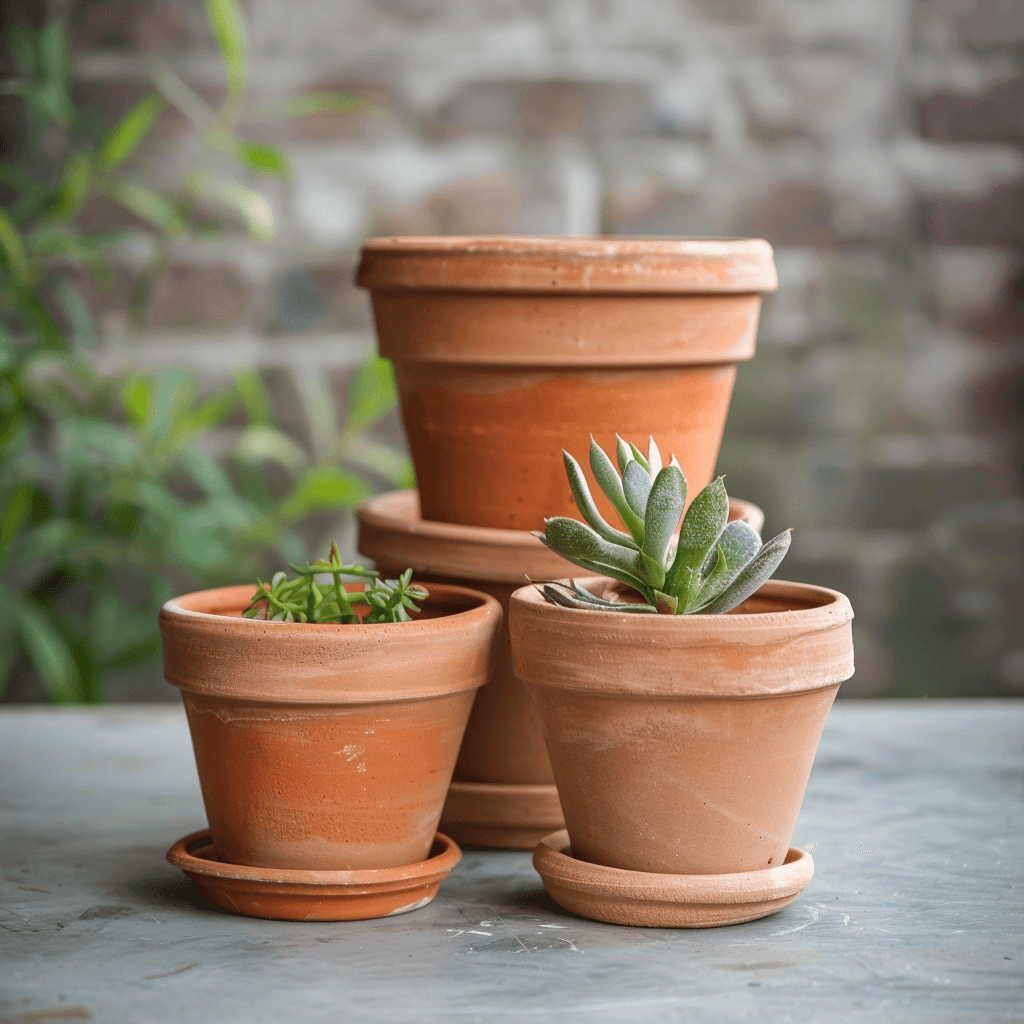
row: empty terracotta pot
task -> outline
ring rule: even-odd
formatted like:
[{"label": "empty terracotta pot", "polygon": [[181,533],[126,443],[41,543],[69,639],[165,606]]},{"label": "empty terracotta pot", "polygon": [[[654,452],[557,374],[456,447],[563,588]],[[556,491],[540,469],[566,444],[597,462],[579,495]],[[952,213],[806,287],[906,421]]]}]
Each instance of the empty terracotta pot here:
[{"label": "empty terracotta pot", "polygon": [[[784,863],[824,721],[841,682],[853,675],[852,609],[844,594],[806,584],[770,581],[739,608],[725,615],[646,615],[567,609],[547,604],[534,587],[521,587],[511,597],[510,630],[514,669],[537,702],[574,858],[629,871],[698,875],[753,871]],[[629,589],[601,577],[588,581],[598,593],[626,595]]]},{"label": "empty terracotta pot", "polygon": [[421,615],[412,622],[365,625],[291,623],[241,618],[255,587],[247,585],[193,593],[168,602],[160,612],[165,678],[181,689],[190,727],[204,802],[218,860],[231,864],[307,870],[348,870],[398,867],[425,860],[429,854],[475,692],[488,679],[502,612],[494,597],[464,588],[431,584]]},{"label": "empty terracotta pot", "polygon": [[[498,633],[494,674],[491,683],[477,693],[454,772],[452,789],[442,820],[442,829],[461,843],[531,848],[539,839],[563,825],[537,710],[523,683],[514,675],[507,628],[502,627]],[[385,577],[393,576],[403,567],[413,567],[416,579],[476,587],[497,599],[507,615],[510,597],[526,579],[550,579],[583,572],[550,550],[529,532],[493,529],[434,522],[422,519],[416,490],[386,492],[366,501],[358,511],[360,553],[372,559]],[[759,531],[765,519],[760,508],[748,502],[730,498],[730,519],[745,518]]]},{"label": "empty terracotta pot", "polygon": [[561,461],[550,456],[561,445],[585,462],[591,430],[602,447],[613,452],[615,432],[644,447],[649,433],[679,459],[694,496],[713,476],[738,362],[753,357],[761,294],[777,287],[771,247],[764,240],[642,240],[607,238],[424,237],[372,239],[365,244],[356,280],[371,292],[380,352],[394,362],[402,415],[416,471],[425,520],[516,530],[543,529],[543,517],[576,513]]}]

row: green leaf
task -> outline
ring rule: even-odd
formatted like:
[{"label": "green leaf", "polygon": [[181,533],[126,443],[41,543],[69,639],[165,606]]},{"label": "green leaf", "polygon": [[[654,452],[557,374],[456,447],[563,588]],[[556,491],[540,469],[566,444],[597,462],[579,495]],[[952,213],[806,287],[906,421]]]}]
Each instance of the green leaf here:
[{"label": "green leaf", "polygon": [[248,463],[260,463],[266,461],[275,461],[293,473],[298,472],[306,466],[309,460],[305,451],[290,437],[276,427],[258,425],[246,428],[240,435],[232,453],[236,457]]},{"label": "green leaf", "polygon": [[290,163],[285,155],[281,150],[274,146],[246,141],[238,141],[236,149],[236,156],[243,165],[258,173],[265,173],[290,178],[292,171]]},{"label": "green leaf", "polygon": [[54,293],[70,324],[75,345],[81,348],[90,348],[95,346],[98,340],[92,313],[80,292],[66,277],[56,277],[53,283]]},{"label": "green leaf", "polygon": [[143,377],[135,377],[128,381],[124,386],[121,392],[121,404],[131,423],[138,429],[143,429],[148,422],[153,398],[153,382]]},{"label": "green leaf", "polygon": [[625,469],[629,462],[635,459],[632,447],[620,436],[616,433],[616,451],[619,468],[621,474],[625,474]]},{"label": "green leaf", "polygon": [[686,480],[681,471],[673,466],[663,468],[651,487],[646,503],[644,553],[658,564],[663,565],[676,527],[685,507],[687,488]]},{"label": "green leaf", "polygon": [[591,594],[573,580],[570,589],[559,583],[544,583],[541,588],[543,596],[551,603],[564,607],[590,611],[604,611],[634,613],[653,613],[657,610],[652,605],[607,601]]},{"label": "green leaf", "polygon": [[63,29],[59,22],[53,21],[45,26],[39,34],[39,69],[42,79],[42,96],[45,109],[52,119],[63,126],[67,126],[72,119],[73,109],[68,92],[68,61]]},{"label": "green leaf", "polygon": [[247,80],[246,48],[244,23],[235,0],[207,0],[206,9],[208,22],[220,49],[224,63],[230,95],[237,98],[245,93]]},{"label": "green leaf", "polygon": [[52,215],[59,218],[70,218],[79,211],[88,194],[91,176],[90,161],[86,153],[77,153],[70,158],[65,166],[63,178],[57,198],[51,209]]},{"label": "green leaf", "polygon": [[619,579],[640,590],[646,597],[652,586],[660,586],[661,579],[650,580],[650,565],[640,552],[605,540],[589,527],[575,520],[560,517],[545,520],[545,534],[535,534],[549,547],[563,557],[589,570],[599,566],[598,570]]},{"label": "green leaf", "polygon": [[638,546],[631,536],[610,526],[601,515],[593,499],[583,471],[574,457],[563,448],[563,459],[575,503],[589,525],[605,540],[638,550]]},{"label": "green leaf", "polygon": [[634,443],[630,442],[629,447],[634,459],[640,463],[643,467],[650,474],[651,467],[648,460],[640,450]]},{"label": "green leaf", "polygon": [[103,167],[111,169],[121,165],[136,149],[148,132],[166,105],[165,99],[156,93],[147,96],[137,102],[122,118],[108,135],[100,152],[99,161]]},{"label": "green leaf", "polygon": [[240,217],[253,241],[260,243],[267,243],[273,238],[275,230],[273,212],[268,202],[260,193],[249,187],[228,179],[215,178],[208,176],[203,176],[195,182],[196,191],[203,199],[234,213]]},{"label": "green leaf", "polygon": [[25,655],[44,683],[51,695],[58,698],[73,691],[78,680],[78,674],[74,659],[67,644],[44,611],[24,597],[16,594],[0,586],[0,618],[10,623],[16,638]]},{"label": "green leaf", "polygon": [[714,563],[710,571],[704,575],[696,593],[684,609],[687,613],[697,611],[714,601],[727,587],[736,574],[730,572],[729,565],[720,543],[709,556],[709,560],[713,559]]},{"label": "green leaf", "polygon": [[0,512],[0,553],[4,553],[27,520],[32,508],[32,501],[35,488],[32,484],[26,481],[21,483],[4,496],[3,508]]},{"label": "green leaf", "polygon": [[309,471],[295,489],[282,504],[279,511],[281,519],[286,521],[300,518],[315,510],[328,509],[349,510],[370,496],[367,487],[359,478],[335,467],[319,467]]},{"label": "green leaf", "polygon": [[191,432],[203,433],[222,424],[225,420],[236,408],[238,404],[238,394],[233,390],[224,390],[214,395],[197,408],[188,413],[188,428]]},{"label": "green leaf", "polygon": [[665,590],[679,598],[681,604],[685,609],[700,584],[700,571],[709,553],[718,541],[728,521],[728,497],[721,476],[700,492],[692,502],[684,517],[675,557],[667,577]]},{"label": "green leaf", "polygon": [[591,436],[590,457],[590,465],[596,481],[610,501],[626,527],[638,545],[642,545],[644,537],[644,521],[629,506],[625,497],[620,477],[608,456]]},{"label": "green leaf", "polygon": [[661,454],[653,436],[649,436],[648,449],[647,455],[649,466],[649,472],[652,479],[655,479],[663,467],[663,462]]},{"label": "green leaf", "polygon": [[790,546],[791,540],[791,531],[787,530],[766,543],[754,558],[741,571],[729,587],[717,599],[702,610],[711,614],[721,614],[734,608],[751,596],[770,578],[784,558]]},{"label": "green leaf", "polygon": [[365,435],[343,434],[343,442],[340,453],[344,461],[353,463],[382,476],[395,487],[404,489],[416,485],[411,461],[406,453]]},{"label": "green leaf", "polygon": [[263,385],[262,379],[257,371],[250,368],[236,368],[233,374],[235,385],[251,423],[258,426],[270,426],[272,422],[272,415],[269,397]]},{"label": "green leaf", "polygon": [[184,225],[177,213],[163,197],[147,187],[129,183],[115,183],[107,187],[107,194],[126,208],[163,233],[173,237],[183,233]]},{"label": "green leaf", "polygon": [[225,473],[216,461],[194,447],[190,447],[181,453],[181,466],[206,493],[211,498],[235,497],[233,489]]},{"label": "green leaf", "polygon": [[633,512],[642,517],[646,514],[648,498],[652,485],[651,478],[648,473],[637,460],[633,459],[627,462],[622,478],[622,485],[626,501]]},{"label": "green leaf", "polygon": [[344,431],[361,433],[376,423],[397,405],[397,390],[392,363],[383,357],[372,357],[354,371],[349,385],[348,404]]},{"label": "green leaf", "polygon": [[4,253],[13,275],[20,284],[27,284],[29,279],[29,267],[21,238],[16,228],[4,211],[0,209],[0,248]]}]

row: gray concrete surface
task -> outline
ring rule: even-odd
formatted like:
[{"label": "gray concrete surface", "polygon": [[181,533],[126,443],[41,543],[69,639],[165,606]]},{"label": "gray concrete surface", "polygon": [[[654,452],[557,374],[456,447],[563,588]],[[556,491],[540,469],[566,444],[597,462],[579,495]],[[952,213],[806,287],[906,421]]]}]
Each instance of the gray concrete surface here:
[{"label": "gray concrete surface", "polygon": [[162,857],[168,845],[205,822],[184,717],[177,708],[116,706],[95,710],[4,710],[0,715],[0,1021],[81,1020],[118,1024],[198,1020],[220,1022],[588,1021],[597,1023],[665,1021],[1019,1022],[1023,1019],[1021,879],[1024,841],[1024,703],[861,702],[836,706],[826,727],[793,842],[814,853],[817,874],[803,895],[783,912],[761,921],[709,931],[647,930],[597,924],[564,913],[547,898],[526,854],[469,850],[432,905],[396,919],[350,923],[276,923],[236,917],[211,908]]}]

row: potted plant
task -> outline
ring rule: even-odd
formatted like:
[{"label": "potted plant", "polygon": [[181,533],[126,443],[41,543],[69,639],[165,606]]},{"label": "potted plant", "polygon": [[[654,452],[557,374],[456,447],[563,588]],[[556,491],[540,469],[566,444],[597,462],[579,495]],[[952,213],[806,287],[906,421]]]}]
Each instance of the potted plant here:
[{"label": "potted plant", "polygon": [[753,356],[762,293],[778,287],[770,244],[760,239],[700,240],[598,238],[414,237],[370,239],[364,246],[356,281],[371,292],[380,352],[394,362],[402,417],[415,466],[424,520],[522,531],[541,527],[545,515],[573,513],[572,495],[561,473],[546,455],[551,437],[560,437],[569,449],[587,441],[581,425],[589,423],[601,443],[613,442],[613,423],[629,435],[647,436],[657,423],[662,439],[677,453],[687,477],[699,487],[710,481],[717,458],[738,363]]},{"label": "potted plant", "polygon": [[[536,708],[522,681],[513,672],[507,627],[503,625],[498,634],[494,673],[488,686],[477,691],[439,827],[459,843],[501,848],[533,848],[542,837],[565,826]],[[422,519],[416,490],[386,492],[365,501],[358,511],[360,553],[372,559],[382,574],[394,575],[402,564],[413,568],[419,580],[473,587],[496,597],[507,616],[510,597],[526,578],[565,576],[573,566],[528,532],[441,523]],[[757,530],[763,522],[763,512],[751,503],[729,498],[729,519],[746,518]]]},{"label": "potted plant", "polygon": [[[408,880],[408,869],[429,861],[443,804],[475,692],[488,678],[502,608],[491,596],[463,588],[436,584],[414,586],[409,572],[387,582],[361,566],[342,564],[335,545],[328,560],[300,567],[295,581],[279,573],[268,586],[236,586],[187,595],[168,602],[160,613],[166,679],[182,691],[213,843],[207,857],[222,866],[260,868],[269,884],[278,872],[337,875],[392,870]],[[346,576],[362,580],[354,585],[343,583]]]},{"label": "potted plant", "polygon": [[793,898],[810,877],[811,859],[789,845],[820,733],[840,683],[852,675],[851,606],[843,594],[804,584],[768,581],[789,546],[789,531],[763,545],[756,531],[743,521],[727,522],[728,501],[721,477],[695,496],[674,536],[686,504],[686,479],[674,459],[664,467],[656,445],[646,455],[620,440],[617,469],[596,442],[591,448],[591,469],[626,530],[613,527],[599,514],[580,466],[566,453],[567,476],[585,523],[565,518],[548,519],[541,540],[564,558],[601,577],[520,588],[511,597],[510,630],[514,669],[536,700],[568,830],[539,844],[534,859],[553,898],[584,915],[622,923],[699,925],[747,920],[772,912]]}]

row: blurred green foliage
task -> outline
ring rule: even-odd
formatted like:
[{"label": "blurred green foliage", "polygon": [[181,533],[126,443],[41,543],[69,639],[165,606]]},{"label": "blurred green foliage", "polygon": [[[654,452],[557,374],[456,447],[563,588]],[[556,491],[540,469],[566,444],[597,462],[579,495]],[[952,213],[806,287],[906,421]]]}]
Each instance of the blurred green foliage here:
[{"label": "blurred green foliage", "polygon": [[[256,243],[273,235],[272,209],[257,190],[237,176],[288,175],[288,159],[275,148],[238,137],[236,123],[261,114],[243,109],[247,77],[244,26],[234,0],[207,0],[208,19],[224,60],[228,92],[219,111],[211,108],[162,62],[152,62],[153,88],[111,129],[96,131],[72,103],[66,43],[60,23],[10,30],[5,45],[14,69],[2,92],[19,97],[28,131],[21,149],[0,163],[0,623],[0,693],[14,672],[35,672],[54,702],[101,702],[105,680],[158,658],[157,611],[176,592],[246,580],[283,560],[300,562],[338,519],[371,493],[371,481],[410,486],[409,460],[367,433],[395,404],[391,365],[375,359],[353,373],[344,420],[331,390],[315,378],[294,381],[306,424],[289,432],[275,424],[263,377],[253,369],[238,370],[232,385],[207,395],[190,375],[176,368],[156,374],[105,374],[97,357],[110,343],[92,317],[82,285],[101,290],[110,280],[119,250],[143,240],[148,257],[135,271],[126,333],[130,338],[144,327],[150,295],[181,238],[241,222]],[[152,129],[168,103],[186,114],[204,141],[194,166],[164,191],[135,178],[132,164],[151,142]],[[134,213],[140,226],[126,233],[88,231],[80,226],[80,211],[99,195]],[[266,115],[282,118],[353,103],[345,96],[305,97],[301,110],[277,109]]]}]

